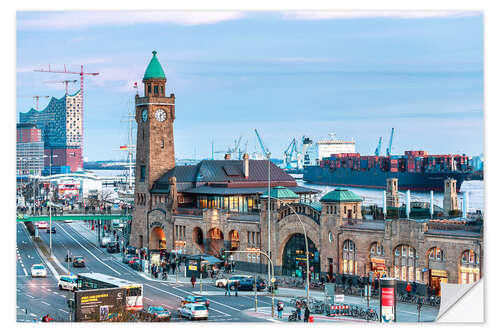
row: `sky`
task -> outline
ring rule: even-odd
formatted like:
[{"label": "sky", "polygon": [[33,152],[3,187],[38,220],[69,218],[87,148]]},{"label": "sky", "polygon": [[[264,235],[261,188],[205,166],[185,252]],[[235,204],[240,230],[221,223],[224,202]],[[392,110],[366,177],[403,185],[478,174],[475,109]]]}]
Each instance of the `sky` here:
[{"label": "sky", "polygon": [[[86,72],[100,72],[98,76],[85,78],[84,155],[86,160],[123,159],[125,155],[118,147],[127,143],[127,114],[134,111],[134,81],[140,84],[154,49],[167,75],[167,92],[176,94],[175,149],[177,158],[211,158],[212,141],[216,151],[225,151],[242,135],[241,146],[249,152],[260,151],[254,132],[256,128],[275,159],[281,157],[293,138],[299,139],[304,135],[316,141],[334,132],[339,139],[355,140],[357,153],[373,154],[381,135],[383,152],[388,144],[391,128],[395,127],[392,151],[396,155],[408,150],[425,150],[431,153],[465,153],[473,156],[482,154],[484,149],[483,122],[484,115],[483,90],[483,16],[481,12],[365,11],[242,12],[224,11],[187,12],[167,11],[127,11],[71,12],[17,12],[17,84],[16,113],[25,112],[34,106],[33,95],[64,96],[64,85],[45,82],[80,78],[76,75],[37,73],[32,70],[46,67],[78,71],[82,63]],[[40,109],[48,105],[48,99],[40,99]],[[70,87],[70,94],[79,88],[78,84]],[[214,158],[224,158],[220,152]]]}]

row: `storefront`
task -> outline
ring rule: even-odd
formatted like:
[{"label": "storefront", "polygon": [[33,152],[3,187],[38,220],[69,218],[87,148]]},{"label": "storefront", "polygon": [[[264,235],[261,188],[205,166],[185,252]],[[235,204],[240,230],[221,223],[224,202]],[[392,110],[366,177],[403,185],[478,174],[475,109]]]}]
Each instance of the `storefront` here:
[{"label": "storefront", "polygon": [[370,259],[371,271],[374,272],[374,276],[378,278],[387,275],[387,268],[385,264],[385,260],[383,259],[376,258],[372,258]]},{"label": "storefront", "polygon": [[475,282],[479,280],[480,272],[479,268],[475,267],[470,267],[460,266],[459,273],[459,283],[462,284],[470,284]]},{"label": "storefront", "polygon": [[[305,243],[304,235],[300,234],[294,234],[287,243],[283,252],[282,261],[282,274],[285,275],[301,277],[306,274],[306,270],[307,264],[306,260]],[[312,280],[319,278],[320,270],[320,258],[318,250],[312,241],[308,237],[309,255],[309,263]]]},{"label": "storefront", "polygon": [[430,275],[429,284],[431,288],[435,291],[436,295],[440,296],[441,295],[440,290],[440,284],[443,283],[447,283],[448,279],[448,274],[446,271],[442,270],[431,269],[429,275]]}]

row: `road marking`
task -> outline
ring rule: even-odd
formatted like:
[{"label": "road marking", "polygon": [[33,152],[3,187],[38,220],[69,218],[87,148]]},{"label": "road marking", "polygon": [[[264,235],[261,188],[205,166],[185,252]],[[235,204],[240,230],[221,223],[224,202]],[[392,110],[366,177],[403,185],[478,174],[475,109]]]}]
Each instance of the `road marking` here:
[{"label": "road marking", "polygon": [[211,308],[212,309],[208,309],[214,311],[215,311],[224,315],[225,316],[230,316],[230,315],[221,311]]},{"label": "road marking", "polygon": [[122,274],[120,272],[114,269],[113,268],[102,261],[89,250],[85,247],[72,236],[63,228],[60,228],[70,237],[78,244],[89,253],[97,260],[109,268],[113,271],[118,274]]},{"label": "road marking", "polygon": [[38,316],[32,313],[30,313],[31,316],[36,317]]},{"label": "road marking", "polygon": [[145,297],[143,298],[147,300],[149,301],[152,301],[152,299]]},{"label": "road marking", "polygon": [[[235,311],[240,312],[241,312],[241,310],[227,305],[213,300],[209,300],[212,302],[220,305],[223,306],[227,307]],[[195,295],[194,294],[183,290],[175,287],[172,287],[172,288],[182,292],[187,293],[191,295]]]},{"label": "road marking", "polygon": [[57,309],[60,311],[67,313],[69,313],[69,312],[62,309]]},{"label": "road marking", "polygon": [[44,304],[46,304],[44,305],[50,306],[50,304],[43,301],[40,302]]},{"label": "road marking", "polygon": [[60,295],[58,293],[54,291],[53,293],[57,295]]},{"label": "road marking", "polygon": [[28,295],[25,295],[31,298],[36,298],[34,296],[26,294]]},{"label": "road marking", "polygon": [[28,275],[28,274],[25,268],[23,267],[24,272],[27,277]]}]

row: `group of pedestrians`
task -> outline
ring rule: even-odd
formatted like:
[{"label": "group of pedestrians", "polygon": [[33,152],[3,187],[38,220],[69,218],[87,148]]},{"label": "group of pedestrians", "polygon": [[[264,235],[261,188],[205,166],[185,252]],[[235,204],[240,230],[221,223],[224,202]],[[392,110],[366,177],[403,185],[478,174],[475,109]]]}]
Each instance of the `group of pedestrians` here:
[{"label": "group of pedestrians", "polygon": [[231,287],[234,286],[235,297],[236,296],[238,296],[238,290],[240,285],[239,280],[234,281],[236,282],[229,283],[229,280],[226,284],[225,289],[225,296],[231,296]]},{"label": "group of pedestrians", "polygon": [[[299,321],[302,320],[302,303],[298,301],[297,300],[295,307],[296,314]],[[284,304],[281,300],[277,304],[277,309],[278,319],[282,319],[283,318]],[[304,305],[305,309],[304,310],[304,322],[309,322],[310,318],[310,311],[307,305]]]}]

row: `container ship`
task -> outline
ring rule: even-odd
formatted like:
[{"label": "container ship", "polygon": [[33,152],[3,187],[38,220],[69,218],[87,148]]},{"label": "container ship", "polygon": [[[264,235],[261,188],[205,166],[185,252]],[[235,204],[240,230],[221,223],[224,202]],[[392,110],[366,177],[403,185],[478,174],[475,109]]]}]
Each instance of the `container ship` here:
[{"label": "container ship", "polygon": [[429,155],[424,151],[405,151],[404,155],[376,156],[362,156],[358,153],[346,153],[334,154],[319,161],[319,165],[313,166],[305,166],[303,179],[308,182],[319,184],[339,186],[386,189],[386,178],[397,178],[399,189],[404,190],[444,192],[444,179],[453,178],[457,180],[456,187],[459,192],[462,183],[472,174],[472,168],[469,164],[469,158],[465,155]]}]

